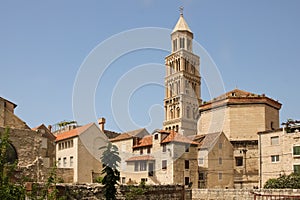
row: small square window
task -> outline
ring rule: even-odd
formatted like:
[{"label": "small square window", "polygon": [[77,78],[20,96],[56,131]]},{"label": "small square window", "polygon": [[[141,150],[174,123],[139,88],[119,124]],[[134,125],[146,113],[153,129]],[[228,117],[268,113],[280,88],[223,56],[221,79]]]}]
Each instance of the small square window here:
[{"label": "small square window", "polygon": [[201,172],[199,174],[199,180],[204,180],[204,174],[205,173]]},{"label": "small square window", "polygon": [[295,156],[299,156],[300,154],[300,146],[294,146],[293,149],[293,155]]},{"label": "small square window", "polygon": [[235,160],[236,166],[243,166],[243,157],[235,157]]},{"label": "small square window", "polygon": [[151,152],[151,148],[149,146],[147,149],[147,154],[150,154]]},{"label": "small square window", "polygon": [[167,170],[167,160],[162,160],[162,170]]},{"label": "small square window", "polygon": [[147,165],[146,161],[141,161],[140,164],[140,171],[146,171]]},{"label": "small square window", "polygon": [[158,134],[155,134],[154,137],[155,140],[159,139],[158,138]]},{"label": "small square window", "polygon": [[185,160],[185,169],[189,169],[189,160]]},{"label": "small square window", "polygon": [[222,149],[223,144],[220,142],[219,145],[219,149]]},{"label": "small square window", "polygon": [[300,174],[300,165],[294,165],[294,173]]},{"label": "small square window", "polygon": [[223,176],[222,178],[222,172],[219,172],[218,175],[218,179],[221,180],[222,180]]},{"label": "small square window", "polygon": [[205,164],[204,163],[204,158],[202,157],[201,156],[198,160],[198,164],[201,165]]},{"label": "small square window", "polygon": [[190,181],[189,177],[185,177],[185,185],[189,185]]},{"label": "small square window", "polygon": [[274,163],[279,162],[279,155],[272,155],[271,158],[271,162]]},{"label": "small square window", "polygon": [[278,145],[279,143],[279,136],[273,136],[275,137],[271,137],[271,145]]},{"label": "small square window", "polygon": [[139,167],[139,166],[138,162],[133,163],[135,164],[134,169],[134,171],[138,171]]},{"label": "small square window", "polygon": [[126,182],[126,177],[122,177],[122,184],[125,184]]},{"label": "small square window", "polygon": [[162,152],[166,152],[166,144],[162,144]]}]

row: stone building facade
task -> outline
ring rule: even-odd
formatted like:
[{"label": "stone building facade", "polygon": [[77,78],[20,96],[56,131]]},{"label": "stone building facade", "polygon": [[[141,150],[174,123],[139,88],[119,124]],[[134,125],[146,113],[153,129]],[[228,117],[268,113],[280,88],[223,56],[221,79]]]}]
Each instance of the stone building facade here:
[{"label": "stone building facade", "polygon": [[197,143],[186,137],[181,135],[174,131],[157,131],[150,135],[145,135],[146,131],[145,129],[139,130],[122,134],[115,138],[110,140],[114,144],[120,149],[120,156],[122,160],[120,166],[121,184],[132,183],[139,183],[144,180],[148,184],[177,184],[188,185],[191,187],[197,187],[198,168],[197,165],[197,149],[198,143]]},{"label": "stone building facade", "polygon": [[259,176],[258,169],[259,165],[258,154],[258,139],[257,132],[262,131],[275,129],[279,128],[279,111],[281,107],[280,103],[264,95],[265,94],[259,95],[237,89],[235,89],[201,105],[199,109],[200,111],[200,117],[198,125],[198,133],[203,134],[215,131],[223,131],[233,146],[234,164],[234,188],[251,188],[259,186]]},{"label": "stone building facade", "polygon": [[260,162],[259,173],[261,178],[260,181],[260,185],[263,186],[268,179],[273,178],[277,178],[281,175],[288,175],[293,172],[300,173],[300,135],[299,131],[300,127],[299,125],[292,127],[288,132],[286,129],[282,128],[276,130],[260,132],[258,133],[259,139],[259,164]]},{"label": "stone building facade", "polygon": [[233,188],[234,184],[233,159],[233,148],[231,144],[223,132],[216,132],[218,133],[213,133],[202,135],[197,135],[194,140],[199,143],[198,148],[198,166],[199,168],[198,188]]},{"label": "stone building facade", "polygon": [[54,146],[55,138],[47,128],[43,124],[36,128],[30,129],[26,124],[26,123],[14,114],[14,110],[17,106],[17,105],[5,99],[0,97],[0,133],[4,133],[5,130],[8,126],[9,130],[9,137],[10,143],[14,150],[16,155],[17,161],[17,167],[16,171],[15,178],[21,180],[34,181],[38,182],[47,180],[47,178],[51,169],[55,164],[55,151]]},{"label": "stone building facade", "polygon": [[[56,135],[56,157],[57,165],[58,169],[72,169],[74,173],[71,182],[80,183],[89,183],[93,182],[93,173],[100,174],[102,169],[102,164],[100,158],[102,153],[99,148],[106,145],[107,139],[103,132],[99,128],[94,122],[89,124],[75,128],[69,131],[61,132]],[[61,177],[66,183],[69,178],[62,176]]]}]

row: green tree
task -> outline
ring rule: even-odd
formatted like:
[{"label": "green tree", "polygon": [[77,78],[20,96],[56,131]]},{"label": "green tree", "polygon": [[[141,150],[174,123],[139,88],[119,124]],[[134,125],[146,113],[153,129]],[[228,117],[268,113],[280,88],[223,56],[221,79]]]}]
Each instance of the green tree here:
[{"label": "green tree", "polygon": [[287,188],[296,189],[300,189],[300,174],[294,173],[289,174],[291,175],[281,175],[280,177],[276,178],[270,179],[265,183],[264,188],[269,189],[282,189]]},{"label": "green tree", "polygon": [[116,184],[117,186],[119,179],[120,181],[120,174],[117,168],[118,167],[118,163],[120,163],[121,159],[119,156],[118,148],[114,145],[113,145],[109,142],[107,146],[102,147],[99,149],[104,149],[104,151],[101,157],[101,161],[103,165],[102,173],[104,176],[102,182],[104,186],[104,196],[105,196],[107,200],[115,200],[116,198],[116,191],[117,193]]},{"label": "green tree", "polygon": [[25,199],[25,188],[20,184],[16,183],[12,183],[11,179],[16,165],[15,164],[9,163],[9,150],[11,147],[9,141],[9,128],[6,128],[4,132],[5,133],[0,133],[0,199],[3,200],[14,200]]}]

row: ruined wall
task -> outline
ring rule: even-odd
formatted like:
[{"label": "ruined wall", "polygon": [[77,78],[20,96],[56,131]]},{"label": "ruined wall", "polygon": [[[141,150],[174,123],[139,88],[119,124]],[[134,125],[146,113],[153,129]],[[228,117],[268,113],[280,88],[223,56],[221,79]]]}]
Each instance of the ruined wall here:
[{"label": "ruined wall", "polygon": [[[9,139],[11,142],[17,153],[18,160],[17,167],[16,179],[23,179],[27,180],[41,182],[46,180],[49,174],[51,167],[47,167],[49,163],[44,163],[45,160],[53,160],[53,153],[49,153],[45,151],[42,144],[43,138],[40,133],[30,130],[10,129],[9,135]],[[6,130],[0,126],[0,133],[2,133]]]}]

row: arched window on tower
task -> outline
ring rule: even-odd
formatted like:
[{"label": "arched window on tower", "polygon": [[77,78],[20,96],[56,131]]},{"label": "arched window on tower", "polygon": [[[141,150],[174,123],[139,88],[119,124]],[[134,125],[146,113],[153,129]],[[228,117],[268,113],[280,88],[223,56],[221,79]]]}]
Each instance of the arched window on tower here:
[{"label": "arched window on tower", "polygon": [[181,37],[183,38],[180,38],[180,48],[183,49],[185,48],[185,38]]},{"label": "arched window on tower", "polygon": [[177,39],[174,39],[173,42],[173,51],[177,51]]},{"label": "arched window on tower", "polygon": [[177,107],[176,112],[176,117],[179,118],[180,118],[180,109],[181,108]]},{"label": "arched window on tower", "polygon": [[170,111],[170,119],[173,119],[174,118],[173,113],[174,115],[173,110],[172,108]]},{"label": "arched window on tower", "polygon": [[176,127],[175,131],[178,132],[179,128],[179,126],[177,124]]}]

